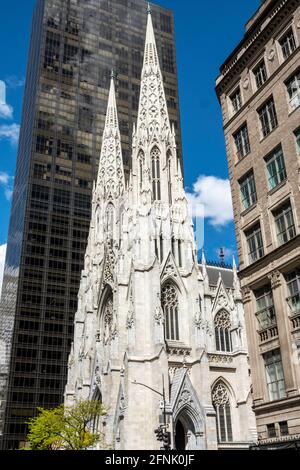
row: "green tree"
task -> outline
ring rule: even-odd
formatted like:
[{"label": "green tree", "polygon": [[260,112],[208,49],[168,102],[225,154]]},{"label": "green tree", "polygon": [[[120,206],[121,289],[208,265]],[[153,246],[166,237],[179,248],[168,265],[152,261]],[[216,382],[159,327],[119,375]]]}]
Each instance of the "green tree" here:
[{"label": "green tree", "polygon": [[98,401],[81,401],[76,404],[69,407],[62,405],[51,410],[47,410],[42,408],[38,409],[39,413],[37,417],[30,419],[29,424],[29,431],[27,438],[31,450],[56,450],[60,449],[67,450],[83,450],[93,446],[97,443],[103,443],[103,434],[95,433],[91,430],[92,423],[107,414],[102,404]]}]

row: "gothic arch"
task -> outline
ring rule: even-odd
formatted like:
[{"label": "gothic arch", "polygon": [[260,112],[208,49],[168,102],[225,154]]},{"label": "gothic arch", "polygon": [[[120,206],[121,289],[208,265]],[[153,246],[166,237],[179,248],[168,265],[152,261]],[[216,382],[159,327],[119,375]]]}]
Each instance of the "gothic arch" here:
[{"label": "gothic arch", "polygon": [[221,376],[220,376],[216,379],[215,379],[211,386],[211,390],[213,390],[216,385],[221,382],[223,383],[226,388],[227,388],[230,395],[230,398],[233,406],[236,407],[237,405],[237,401],[236,394],[232,386],[228,380],[225,377]]},{"label": "gothic arch", "polygon": [[211,390],[212,396],[212,403],[216,413],[216,419],[218,439],[219,442],[233,442],[234,439],[233,434],[233,406],[230,392],[223,379],[221,379],[215,383]]},{"label": "gothic arch", "polygon": [[[205,449],[205,413],[201,405],[197,394],[191,382],[187,369],[179,369],[174,375],[171,391],[171,406],[173,418],[174,440],[177,450],[192,449]],[[178,434],[181,434],[181,440],[180,449],[178,440],[180,440]],[[182,441],[184,437],[184,446]]]},{"label": "gothic arch", "polygon": [[150,152],[151,172],[152,186],[153,200],[156,201],[160,201],[161,199],[161,161],[160,163],[161,152],[157,145],[154,145],[151,150]]},{"label": "gothic arch", "polygon": [[232,340],[231,335],[232,321],[230,312],[225,308],[221,307],[214,316],[214,326],[215,342],[216,350],[220,352],[232,352]]},{"label": "gothic arch", "polygon": [[165,281],[161,288],[161,301],[162,309],[164,313],[164,317],[165,339],[173,341],[179,341],[180,337],[180,329],[179,306],[179,292],[175,283],[170,281]]}]

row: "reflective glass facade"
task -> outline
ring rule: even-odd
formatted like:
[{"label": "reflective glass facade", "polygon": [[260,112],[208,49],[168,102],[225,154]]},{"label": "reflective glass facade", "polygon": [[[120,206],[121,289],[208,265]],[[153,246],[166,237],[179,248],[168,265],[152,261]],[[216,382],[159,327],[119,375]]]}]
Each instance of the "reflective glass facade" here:
[{"label": "reflective glass facade", "polygon": [[[117,98],[126,176],[129,170],[132,127],[137,116],[140,80],[145,36],[147,3],[143,0],[38,0],[34,16],[14,191],[4,283],[0,309],[1,353],[6,359],[0,373],[1,400],[6,406],[2,443],[2,448],[18,448],[26,436],[26,420],[35,415],[37,406],[49,408],[62,402],[66,378],[68,353],[73,336],[73,320],[77,305],[77,294],[90,221],[90,204],[92,185],[96,177],[106,110],[111,68],[117,72]],[[153,18],[162,65],[170,117],[177,129],[178,141],[178,152],[181,157],[180,124],[173,17],[171,12],[153,4]]]}]

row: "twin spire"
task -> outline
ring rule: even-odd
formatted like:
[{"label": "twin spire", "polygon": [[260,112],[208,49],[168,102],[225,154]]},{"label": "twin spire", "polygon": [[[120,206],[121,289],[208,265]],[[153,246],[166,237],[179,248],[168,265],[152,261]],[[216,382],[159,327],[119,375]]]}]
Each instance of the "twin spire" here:
[{"label": "twin spire", "polygon": [[[148,4],[148,10],[146,38],[145,44],[144,63],[142,73],[141,89],[137,129],[143,132],[158,133],[165,138],[171,134],[171,129],[166,100],[162,75],[160,68],[155,36],[153,27],[150,4]],[[114,76],[112,71],[105,125],[103,136],[97,183],[97,192],[106,199],[111,198],[115,198],[124,193],[125,185],[121,145],[121,139],[118,120],[115,89]]]},{"label": "twin spire", "polygon": [[115,199],[122,195],[125,189],[125,182],[123,164],[121,141],[119,126],[115,91],[114,74],[112,71],[105,126],[103,135],[97,182],[96,190],[100,197],[104,198],[106,201],[110,199]]}]

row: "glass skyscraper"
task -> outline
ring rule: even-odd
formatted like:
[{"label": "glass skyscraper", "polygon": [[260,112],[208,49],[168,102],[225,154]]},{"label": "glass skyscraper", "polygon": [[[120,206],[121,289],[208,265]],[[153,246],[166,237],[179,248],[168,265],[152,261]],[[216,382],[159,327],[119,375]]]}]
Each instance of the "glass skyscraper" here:
[{"label": "glass skyscraper", "polygon": [[[129,171],[132,127],[137,115],[141,71],[148,4],[143,0],[38,0],[34,14],[19,145],[4,278],[0,311],[0,426],[2,449],[17,449],[25,440],[28,419],[36,414],[36,407],[50,408],[62,402],[66,378],[68,356],[73,335],[73,322],[77,304],[77,295],[90,221],[90,204],[92,185],[96,177],[103,130],[111,70],[117,73],[117,96],[125,171]],[[178,137],[178,152],[181,157],[180,123],[173,16],[171,12],[153,4],[152,14],[162,66],[170,118],[174,123]]]}]

